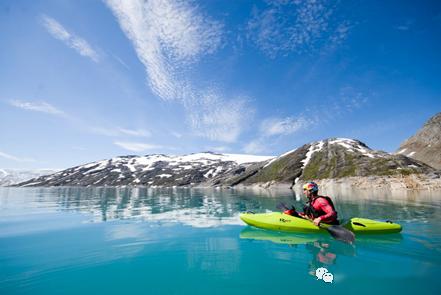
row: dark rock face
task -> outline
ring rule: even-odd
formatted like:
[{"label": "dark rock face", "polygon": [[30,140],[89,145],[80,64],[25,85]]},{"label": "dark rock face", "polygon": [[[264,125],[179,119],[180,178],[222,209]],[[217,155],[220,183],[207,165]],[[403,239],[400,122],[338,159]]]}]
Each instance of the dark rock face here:
[{"label": "dark rock face", "polygon": [[403,142],[397,152],[399,154],[407,156],[425,163],[437,169],[441,169],[441,113],[438,113],[427,121],[421,129],[413,136]]}]

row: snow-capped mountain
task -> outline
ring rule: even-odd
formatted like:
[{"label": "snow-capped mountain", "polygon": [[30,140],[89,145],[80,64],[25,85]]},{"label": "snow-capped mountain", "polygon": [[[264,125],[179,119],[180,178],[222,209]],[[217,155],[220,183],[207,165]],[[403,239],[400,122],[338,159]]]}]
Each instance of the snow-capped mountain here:
[{"label": "snow-capped mountain", "polygon": [[157,155],[137,156],[123,156],[91,163],[67,169],[51,175],[44,176],[18,184],[20,186],[109,186],[132,185],[173,187],[171,186],[229,186],[263,184],[285,184],[292,186],[298,182],[314,179],[330,179],[354,176],[396,176],[414,174],[432,174],[436,178],[440,177],[433,168],[421,162],[402,155],[397,155],[371,149],[363,143],[357,140],[342,138],[333,138],[310,143],[276,157],[224,154],[218,154],[209,152],[178,156]]},{"label": "snow-capped mountain", "polygon": [[0,186],[7,186],[22,182],[38,177],[45,175],[51,174],[57,172],[57,170],[49,169],[29,170],[7,169],[0,169]]},{"label": "snow-capped mountain", "polygon": [[433,168],[419,161],[400,155],[394,155],[381,151],[372,150],[365,144],[357,140],[342,138],[333,138],[310,143],[296,149],[288,152],[267,162],[259,167],[251,166],[243,173],[231,178],[226,182],[231,185],[241,184],[246,185],[250,185],[258,183],[280,183],[287,184],[291,186],[300,181],[307,181],[313,179],[330,179],[355,176],[385,176],[392,175],[427,174],[435,172]]},{"label": "snow-capped mountain", "polygon": [[157,154],[144,156],[125,156],[94,162],[64,170],[54,174],[37,178],[20,184],[20,186],[103,186],[134,185],[157,186],[187,186],[206,183],[208,185],[219,175],[226,175],[240,173],[250,165],[257,162],[268,161],[274,157],[231,154],[221,154],[206,152],[180,156],[170,156]]},{"label": "snow-capped mountain", "polygon": [[396,154],[401,154],[423,162],[437,169],[441,169],[441,113],[438,113],[428,120],[420,130],[414,135],[402,143]]}]

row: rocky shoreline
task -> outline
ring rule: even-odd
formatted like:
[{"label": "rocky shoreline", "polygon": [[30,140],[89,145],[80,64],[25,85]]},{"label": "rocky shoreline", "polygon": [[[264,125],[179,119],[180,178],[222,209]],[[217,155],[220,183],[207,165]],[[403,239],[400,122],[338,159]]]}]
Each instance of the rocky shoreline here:
[{"label": "rocky shoreline", "polygon": [[[311,179],[319,184],[322,191],[345,191],[360,190],[364,191],[375,190],[381,190],[391,192],[416,191],[441,191],[441,179],[438,175],[433,176],[422,174],[412,174],[410,175],[399,175],[377,176],[351,177],[347,177],[335,179]],[[299,182],[294,185],[287,183],[280,183],[272,181],[271,182],[257,183],[250,185],[241,184],[233,188],[242,189],[258,189],[281,190],[291,190],[298,194],[302,195],[302,187],[304,182]]]}]

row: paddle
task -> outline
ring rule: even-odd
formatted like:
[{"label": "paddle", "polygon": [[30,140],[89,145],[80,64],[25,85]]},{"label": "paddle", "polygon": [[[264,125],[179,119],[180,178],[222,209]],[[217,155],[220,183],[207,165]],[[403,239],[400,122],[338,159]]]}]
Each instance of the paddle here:
[{"label": "paddle", "polygon": [[[333,225],[326,227],[322,225],[319,225],[319,227],[328,231],[332,237],[338,240],[351,244],[355,241],[355,237],[354,233],[343,227],[339,225]],[[279,209],[291,210],[282,202],[275,206]],[[312,222],[311,218],[304,217]],[[291,207],[294,208],[294,206]]]},{"label": "paddle", "polygon": [[284,209],[287,210],[295,209],[295,208],[293,205],[291,209],[289,208],[288,207],[285,203],[282,202],[280,203],[275,207],[280,210]]}]

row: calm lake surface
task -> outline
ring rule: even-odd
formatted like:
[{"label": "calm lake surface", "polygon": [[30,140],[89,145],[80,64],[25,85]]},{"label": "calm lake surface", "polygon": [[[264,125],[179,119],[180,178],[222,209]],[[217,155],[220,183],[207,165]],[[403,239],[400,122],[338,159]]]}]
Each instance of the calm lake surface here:
[{"label": "calm lake surface", "polygon": [[[279,210],[275,207],[282,202],[301,208],[301,202],[295,200],[291,192],[272,192],[244,190],[227,190],[123,188],[0,188],[0,294],[270,294],[286,293],[293,294],[345,294],[439,294],[441,285],[441,194],[405,195],[392,198],[367,193],[363,195],[339,194],[333,195],[340,217],[365,217],[382,220],[390,219],[403,225],[403,232],[399,234],[376,236],[357,236],[355,247],[336,241],[326,234],[314,235],[285,234],[255,229],[247,226],[239,219],[239,213],[245,211],[262,212]],[[333,276],[333,284],[316,279],[315,269],[325,267]]]}]

